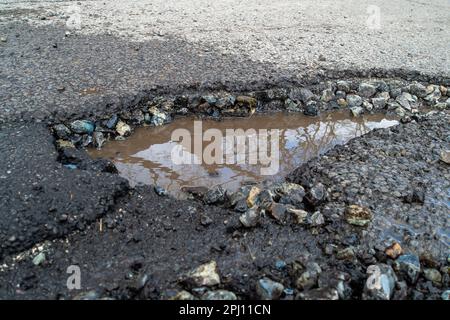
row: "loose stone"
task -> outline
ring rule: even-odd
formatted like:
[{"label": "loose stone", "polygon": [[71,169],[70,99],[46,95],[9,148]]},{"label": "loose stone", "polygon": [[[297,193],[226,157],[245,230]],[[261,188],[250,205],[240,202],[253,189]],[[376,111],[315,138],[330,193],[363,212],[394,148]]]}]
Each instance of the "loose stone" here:
[{"label": "loose stone", "polygon": [[56,141],[56,145],[57,149],[71,148],[75,148],[75,145],[70,141],[60,139]]},{"label": "loose stone", "polygon": [[334,99],[335,96],[333,90],[331,89],[327,89],[322,92],[321,100],[326,103],[329,102]]},{"label": "loose stone", "polygon": [[442,276],[440,272],[438,270],[431,268],[425,268],[423,272],[426,279],[433,282],[435,284],[440,284],[442,280]]},{"label": "loose stone", "polygon": [[394,272],[390,266],[385,264],[380,264],[376,265],[372,265],[367,268],[367,272],[368,276],[364,289],[363,294],[363,299],[368,300],[390,300],[393,294],[395,287],[396,277]]},{"label": "loose stone", "polygon": [[347,95],[346,100],[350,108],[362,105],[363,100],[362,99],[359,95],[352,94],[348,94],[350,95]]},{"label": "loose stone", "polygon": [[317,102],[312,100],[310,101],[308,101],[304,109],[304,111],[303,113],[308,116],[316,116],[319,114],[319,110],[317,106]]},{"label": "loose stone", "polygon": [[409,85],[409,89],[410,93],[420,98],[424,98],[427,94],[427,88],[423,85],[417,82],[415,82]]},{"label": "loose stone", "polygon": [[361,116],[364,112],[364,109],[361,107],[358,106],[350,108],[351,113],[353,117],[357,117]]},{"label": "loose stone", "polygon": [[112,116],[111,117],[106,123],[106,127],[109,129],[114,129],[116,126],[119,120],[118,116],[116,114]]},{"label": "loose stone", "polygon": [[308,216],[308,212],[307,212],[303,210],[291,208],[289,208],[288,207],[287,212],[291,214],[293,218],[295,224],[305,224],[307,220],[306,220]]},{"label": "loose stone", "polygon": [[208,190],[208,191],[204,196],[204,202],[207,204],[221,204],[225,203],[227,198],[226,191],[223,187],[219,186],[218,186]]},{"label": "loose stone", "polygon": [[103,145],[106,141],[106,138],[105,138],[103,133],[101,132],[94,132],[93,134],[93,138],[94,146],[99,149],[101,149]]},{"label": "loose stone", "polygon": [[202,265],[197,268],[189,273],[188,274],[185,279],[185,282],[194,286],[199,287],[205,286],[209,287],[214,286],[220,284],[220,277],[217,271],[217,264],[214,260],[210,262]]},{"label": "loose stone", "polygon": [[86,120],[76,120],[70,124],[70,127],[73,132],[80,134],[92,134],[94,131],[95,127],[93,122]]},{"label": "loose stone", "polygon": [[39,266],[37,265],[41,265],[46,259],[46,257],[45,253],[41,252],[35,256],[32,261],[34,265]]},{"label": "loose stone", "polygon": [[373,96],[377,91],[377,87],[371,84],[362,82],[359,86],[358,92],[360,96],[362,96],[366,98],[369,98]]},{"label": "loose stone", "polygon": [[185,290],[181,290],[174,296],[169,299],[172,300],[195,300],[195,296],[190,293],[189,292]]},{"label": "loose stone", "polygon": [[240,216],[239,220],[243,226],[249,228],[257,226],[257,225],[259,221],[259,215],[256,208],[249,208],[245,213]]},{"label": "loose stone", "polygon": [[385,250],[385,254],[392,259],[395,259],[403,253],[403,250],[399,243],[395,242]]},{"label": "loose stone", "polygon": [[350,83],[346,81],[340,80],[342,81],[337,81],[336,85],[337,85],[338,90],[342,91],[346,93],[347,93],[351,90]]},{"label": "loose stone", "polygon": [[395,114],[402,118],[403,117],[406,115],[406,111],[401,107],[397,107],[394,112],[395,112]]},{"label": "loose stone", "polygon": [[167,191],[163,188],[159,186],[155,186],[154,189],[155,193],[159,196],[165,196],[167,195]]},{"label": "loose stone", "polygon": [[299,293],[296,297],[296,300],[316,300],[314,301],[323,300],[328,300],[326,301],[335,300],[339,300],[339,294],[337,290],[333,288],[315,288],[317,289],[307,290],[309,291]]},{"label": "loose stone", "polygon": [[411,283],[415,283],[417,280],[421,269],[420,262],[418,257],[412,254],[406,254],[399,256],[395,262],[394,265],[395,270],[406,276],[407,280]]},{"label": "loose stone", "polygon": [[148,109],[150,115],[152,115],[150,122],[150,124],[156,126],[160,126],[164,124],[169,121],[169,117],[166,113],[162,112],[155,107],[152,107]]},{"label": "loose stone", "polygon": [[337,252],[336,255],[337,259],[342,260],[352,260],[355,256],[355,250],[353,247],[350,247],[346,248]]},{"label": "loose stone", "polygon": [[67,140],[70,138],[71,132],[69,128],[63,124],[59,124],[53,127],[53,129],[56,136],[60,139]]},{"label": "loose stone", "polygon": [[324,224],[325,222],[323,215],[318,211],[314,213],[313,213],[310,218],[310,225],[313,227],[318,227]]},{"label": "loose stone", "polygon": [[346,208],[345,214],[345,218],[348,223],[357,226],[362,226],[360,227],[366,226],[369,224],[372,219],[372,215],[371,211],[367,208],[356,205],[351,205]]},{"label": "loose stone", "polygon": [[295,281],[296,287],[300,290],[308,290],[316,286],[317,282],[319,276],[322,271],[320,267],[317,263],[313,262],[309,262],[306,267],[306,271],[302,273],[300,277]]},{"label": "loose stone", "polygon": [[249,208],[250,208],[256,205],[258,196],[261,191],[262,190],[255,186],[254,186],[251,188],[246,201]]},{"label": "loose stone", "polygon": [[318,183],[311,188],[307,194],[305,198],[308,203],[312,206],[316,207],[317,206],[324,201],[325,201],[327,193],[324,185],[320,183]]},{"label": "loose stone", "polygon": [[256,288],[256,292],[259,298],[263,300],[275,300],[279,299],[284,290],[284,286],[280,283],[271,280],[267,278],[264,278],[257,281]]},{"label": "loose stone", "polygon": [[432,86],[432,90],[434,90],[423,99],[431,105],[432,105],[436,104],[441,97],[441,92],[438,86]]},{"label": "loose stone", "polygon": [[448,164],[450,164],[450,150],[443,150],[442,152],[441,150],[440,156],[440,160],[445,163]]},{"label": "loose stone", "polygon": [[411,111],[413,107],[416,107],[417,99],[410,94],[411,93],[404,92],[396,98],[396,100],[400,105],[400,106],[409,111]]},{"label": "loose stone", "polygon": [[341,98],[337,100],[337,104],[342,108],[346,108],[348,105],[348,103],[346,99],[342,98]]},{"label": "loose stone", "polygon": [[273,218],[279,222],[284,223],[286,220],[286,206],[282,204],[277,203],[273,203],[270,209],[270,213]]},{"label": "loose stone", "polygon": [[218,290],[214,291],[209,291],[202,296],[202,300],[237,300],[237,297],[233,292],[225,290]]},{"label": "loose stone", "polygon": [[131,134],[131,127],[127,124],[121,120],[117,122],[116,126],[116,130],[119,135],[123,137],[125,137]]}]

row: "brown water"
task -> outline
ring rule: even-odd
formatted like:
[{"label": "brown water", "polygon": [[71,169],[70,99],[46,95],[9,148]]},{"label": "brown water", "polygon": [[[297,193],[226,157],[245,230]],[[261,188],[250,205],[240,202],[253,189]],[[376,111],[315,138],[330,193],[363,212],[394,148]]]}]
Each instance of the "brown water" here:
[{"label": "brown water", "polygon": [[[195,152],[195,146],[200,144],[205,148],[210,142],[195,142],[196,138],[202,138],[197,131],[194,137],[194,122],[199,120],[194,118],[180,118],[167,125],[160,127],[143,127],[136,129],[132,136],[123,141],[109,141],[101,150],[89,149],[90,155],[95,158],[107,158],[114,162],[121,175],[129,180],[131,185],[145,184],[161,186],[180,199],[186,195],[180,190],[184,187],[198,186],[211,187],[220,185],[229,190],[234,191],[244,183],[258,182],[270,180],[274,181],[283,179],[289,172],[308,160],[327,151],[337,144],[342,144],[373,129],[388,127],[398,123],[393,117],[389,118],[384,115],[367,115],[355,118],[350,116],[348,111],[339,111],[315,117],[306,117],[300,114],[279,113],[268,115],[255,115],[249,118],[231,118],[220,121],[208,120],[202,120],[202,126],[203,132],[212,128],[218,129],[225,135],[225,129],[242,129],[246,130],[252,128],[257,131],[261,129],[279,129],[279,153],[274,153],[274,161],[279,161],[279,169],[275,175],[262,176],[260,169],[268,165],[243,163],[239,164],[174,164],[171,155],[172,149],[177,145],[181,146],[184,155],[194,156],[201,159],[202,153]],[[179,128],[186,128],[192,135],[191,143],[184,141],[180,143],[171,140],[172,131]]]}]

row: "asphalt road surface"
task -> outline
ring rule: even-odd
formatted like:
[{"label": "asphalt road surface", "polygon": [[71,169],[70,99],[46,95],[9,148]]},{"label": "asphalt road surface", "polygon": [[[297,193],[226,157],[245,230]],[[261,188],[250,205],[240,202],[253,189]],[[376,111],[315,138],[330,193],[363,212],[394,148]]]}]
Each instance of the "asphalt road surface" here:
[{"label": "asphalt road surface", "polygon": [[185,1],[156,0],[108,1],[21,1],[1,0],[0,5],[0,35],[6,42],[0,42],[0,104],[0,121],[75,116],[121,103],[118,97],[133,99],[138,92],[161,86],[169,88],[238,87],[277,82],[287,79],[302,79],[304,75],[326,74],[328,70],[347,70],[367,72],[374,69],[392,74],[399,70],[420,72],[433,76],[449,77],[450,71],[450,4],[448,0],[423,1],[296,0],[207,1],[203,0]]}]

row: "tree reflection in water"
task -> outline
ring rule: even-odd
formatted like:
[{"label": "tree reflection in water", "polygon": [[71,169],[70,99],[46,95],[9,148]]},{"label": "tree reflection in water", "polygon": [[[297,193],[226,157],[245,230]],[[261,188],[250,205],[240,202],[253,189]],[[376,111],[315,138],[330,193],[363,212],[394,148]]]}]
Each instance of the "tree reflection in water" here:
[{"label": "tree reflection in water", "polygon": [[[179,190],[184,186],[200,186],[211,187],[217,185],[221,185],[230,190],[235,190],[245,181],[280,180],[291,171],[303,163],[327,151],[338,144],[342,144],[373,129],[395,125],[397,121],[389,119],[382,115],[372,115],[356,118],[350,118],[347,112],[335,112],[330,114],[312,118],[296,114],[278,114],[239,119],[226,119],[220,122],[209,120],[203,121],[203,130],[214,128],[220,129],[225,136],[225,129],[236,128],[247,130],[253,128],[257,131],[261,129],[278,129],[280,137],[279,144],[280,150],[277,159],[280,165],[279,172],[273,176],[260,176],[261,165],[248,165],[248,156],[246,164],[208,165],[174,165],[171,158],[171,150],[177,143],[170,141],[173,130],[180,128],[186,128],[192,132],[194,119],[179,119],[166,126],[155,128],[141,128],[125,141],[111,141],[101,150],[89,150],[92,156],[112,159],[116,165],[121,175],[129,179],[131,184],[148,184],[162,186],[175,196],[182,198],[183,193]],[[210,142],[204,142],[204,147]],[[190,148],[184,148],[187,153]],[[193,155],[199,157],[202,155]]]}]

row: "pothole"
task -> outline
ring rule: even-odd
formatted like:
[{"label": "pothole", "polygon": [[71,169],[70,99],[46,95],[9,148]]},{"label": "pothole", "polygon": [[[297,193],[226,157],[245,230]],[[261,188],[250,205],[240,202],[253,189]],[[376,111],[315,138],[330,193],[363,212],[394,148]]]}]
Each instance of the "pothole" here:
[{"label": "pothole", "polygon": [[[162,127],[140,127],[126,140],[112,141],[99,150],[92,148],[88,151],[93,158],[106,158],[114,162],[121,176],[127,178],[133,186],[141,184],[158,186],[163,188],[176,198],[186,198],[187,192],[193,188],[202,188],[209,189],[219,186],[234,193],[241,185],[282,181],[288,173],[307,161],[324,153],[337,144],[343,144],[350,140],[376,128],[385,128],[399,123],[395,117],[381,114],[365,115],[361,117],[351,117],[348,111],[340,111],[324,113],[315,117],[306,117],[300,114],[281,113],[258,115],[246,118],[226,118],[219,122],[211,119],[201,120],[191,117],[177,119]],[[270,163],[258,161],[251,163],[252,149],[253,138],[265,130],[276,130],[278,134],[278,153],[271,149],[267,154]],[[208,140],[207,135],[212,129],[221,134],[221,162],[208,164],[203,160],[208,156],[207,151],[213,142]],[[186,129],[189,134],[189,141],[174,141],[172,136],[178,129]],[[183,159],[196,160],[177,164],[173,159],[176,148],[180,148]],[[240,141],[245,141],[246,147],[243,157],[239,158],[237,145]],[[262,169],[271,166],[275,169],[269,174],[261,174]],[[226,145],[231,133],[234,137],[233,146]]]}]

